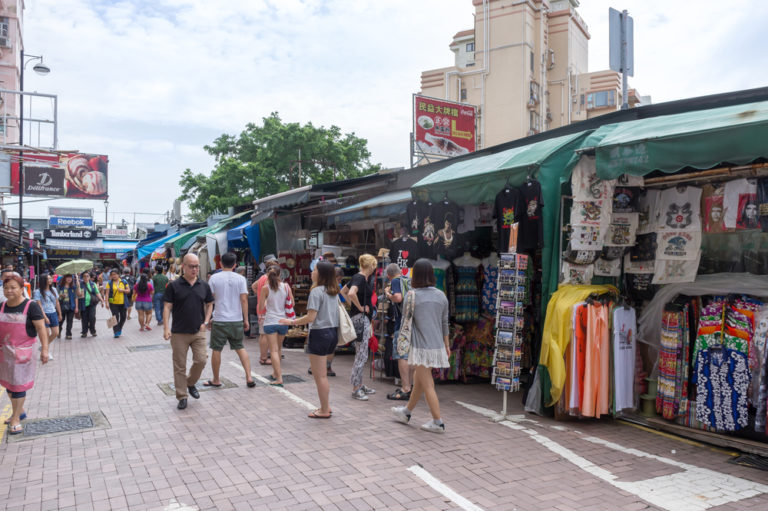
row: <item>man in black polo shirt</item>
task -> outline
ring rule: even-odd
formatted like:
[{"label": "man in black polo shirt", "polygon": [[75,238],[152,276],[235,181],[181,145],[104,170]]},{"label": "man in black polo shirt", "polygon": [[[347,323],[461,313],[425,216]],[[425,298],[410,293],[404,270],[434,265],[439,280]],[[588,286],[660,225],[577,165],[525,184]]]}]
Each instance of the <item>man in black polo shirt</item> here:
[{"label": "man in black polo shirt", "polygon": [[[164,327],[164,338],[171,341],[174,375],[174,382],[179,409],[185,409],[187,405],[187,394],[196,399],[200,397],[195,385],[205,366],[207,358],[206,335],[206,326],[210,321],[214,299],[208,284],[198,278],[200,267],[198,257],[192,254],[186,254],[182,262],[182,277],[170,282],[165,290],[163,323]],[[187,354],[191,346],[193,354],[193,363],[187,376],[186,370]]]}]

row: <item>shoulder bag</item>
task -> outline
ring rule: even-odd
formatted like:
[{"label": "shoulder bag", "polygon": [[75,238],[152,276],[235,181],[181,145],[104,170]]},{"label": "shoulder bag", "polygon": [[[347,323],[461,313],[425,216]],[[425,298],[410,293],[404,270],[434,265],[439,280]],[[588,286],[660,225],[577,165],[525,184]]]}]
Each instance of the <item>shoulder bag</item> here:
[{"label": "shoulder bag", "polygon": [[286,289],[285,310],[285,314],[286,318],[290,319],[294,319],[296,316],[294,308],[294,305],[290,288],[287,283],[284,283]]},{"label": "shoulder bag", "polygon": [[415,305],[415,293],[413,290],[409,290],[406,295],[403,308],[403,316],[399,333],[396,344],[398,355],[402,357],[407,356],[410,350],[413,318]]},{"label": "shoulder bag", "polygon": [[355,330],[354,325],[345,308],[341,301],[337,299],[339,314],[338,345],[346,345],[357,339],[357,334]]}]

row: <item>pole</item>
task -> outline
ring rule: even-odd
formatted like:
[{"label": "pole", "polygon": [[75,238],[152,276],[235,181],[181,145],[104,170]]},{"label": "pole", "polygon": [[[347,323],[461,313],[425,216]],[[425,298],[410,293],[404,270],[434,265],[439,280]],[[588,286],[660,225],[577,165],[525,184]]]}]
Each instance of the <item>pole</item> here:
[{"label": "pole", "polygon": [[23,99],[24,83],[24,50],[21,48],[20,73],[20,93],[19,138],[19,189],[19,220],[18,224],[19,232],[19,247],[23,253],[23,207],[24,185],[24,177],[23,142],[23,138],[24,128],[23,124],[24,114],[24,103]]},{"label": "pole", "polygon": [[299,189],[302,185],[301,184],[301,148],[299,148],[298,151],[298,185]]},{"label": "pole", "polygon": [[621,16],[621,58],[622,80],[622,103],[621,110],[626,110],[629,108],[628,103],[628,76],[627,72],[628,58],[627,51],[628,53],[627,31],[628,19],[628,11],[623,9]]}]

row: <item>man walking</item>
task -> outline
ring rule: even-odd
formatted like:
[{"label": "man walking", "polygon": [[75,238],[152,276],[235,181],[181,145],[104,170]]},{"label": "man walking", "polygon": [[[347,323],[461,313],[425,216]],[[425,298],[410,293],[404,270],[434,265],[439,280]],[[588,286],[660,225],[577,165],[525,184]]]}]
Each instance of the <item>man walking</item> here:
[{"label": "man walking", "polygon": [[153,304],[158,326],[163,326],[163,298],[166,287],[169,281],[168,277],[164,273],[164,268],[162,265],[158,264],[155,269],[155,274],[152,278],[153,288],[154,286]]},{"label": "man walking", "polygon": [[215,305],[212,320],[208,327],[211,331],[210,346],[212,350],[211,363],[213,378],[204,383],[205,386],[218,387],[222,385],[220,379],[221,353],[225,345],[229,343],[230,349],[236,352],[245,371],[247,384],[249,388],[255,387],[255,383],[252,379],[248,353],[243,347],[244,332],[249,330],[248,307],[248,295],[246,279],[234,271],[237,260],[236,254],[227,251],[221,258],[222,271],[212,275],[208,282],[213,295]]},{"label": "man walking", "polygon": [[[171,341],[174,375],[174,382],[179,409],[185,409],[187,405],[187,394],[196,399],[200,398],[199,393],[195,387],[207,360],[205,333],[206,324],[210,321],[213,304],[213,297],[209,285],[198,278],[200,267],[199,258],[193,254],[186,254],[182,261],[183,276],[167,285],[164,296],[164,338]],[[187,353],[191,347],[193,354],[193,363],[187,376],[186,370]]]}]

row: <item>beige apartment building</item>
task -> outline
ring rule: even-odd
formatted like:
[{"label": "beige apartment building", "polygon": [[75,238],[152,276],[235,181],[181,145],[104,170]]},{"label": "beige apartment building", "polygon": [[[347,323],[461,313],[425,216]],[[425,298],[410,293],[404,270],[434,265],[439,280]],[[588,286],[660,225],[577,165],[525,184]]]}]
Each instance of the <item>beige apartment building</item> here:
[{"label": "beige apartment building", "polygon": [[[424,71],[421,76],[421,94],[437,98],[468,103],[478,107],[477,132],[478,149],[520,138],[620,109],[622,103],[621,74],[608,70],[588,73],[588,44],[590,37],[586,24],[576,11],[578,0],[471,0],[476,9],[474,28],[456,33],[449,47],[455,53],[455,66]],[[629,90],[629,107],[639,104],[640,99],[634,91]]]},{"label": "beige apartment building", "polygon": [[[22,46],[22,18],[24,5],[22,0],[0,0],[0,89],[19,91],[19,66],[20,50]],[[0,144],[18,142],[18,94],[0,94]]]}]

